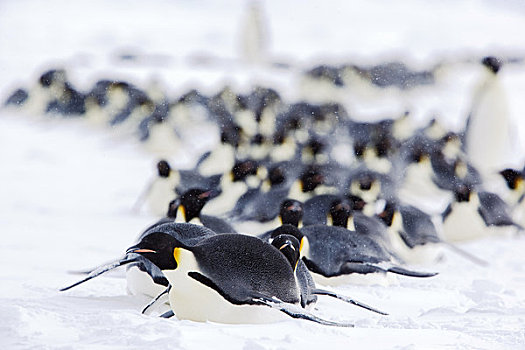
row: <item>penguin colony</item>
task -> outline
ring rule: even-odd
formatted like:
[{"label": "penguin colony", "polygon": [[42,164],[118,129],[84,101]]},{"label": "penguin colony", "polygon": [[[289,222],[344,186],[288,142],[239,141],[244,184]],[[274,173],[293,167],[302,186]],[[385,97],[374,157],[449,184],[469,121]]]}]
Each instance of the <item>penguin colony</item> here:
[{"label": "penguin colony", "polygon": [[[472,164],[469,154],[476,154],[478,165],[480,149],[471,150],[477,139],[476,126],[492,116],[479,116],[479,108],[474,108],[462,133],[447,131],[436,118],[423,127],[415,128],[409,113],[374,122],[360,122],[353,119],[340,103],[286,103],[277,91],[259,86],[247,94],[238,94],[227,87],[210,97],[194,89],[172,101],[162,94],[154,96],[125,81],[100,80],[88,93],[76,91],[63,70],[50,70],[41,76],[34,90],[19,89],[8,98],[4,105],[63,116],[84,117],[93,122],[131,131],[154,153],[165,156],[184,145],[184,130],[194,123],[209,123],[218,131],[219,143],[199,158],[192,169],[176,169],[165,159],[157,161],[154,178],[136,204],[137,209],[145,200],[150,211],[162,218],[144,231],[123,257],[92,271],[82,280],[61,290],[66,290],[119,266],[126,265],[129,293],[150,295],[153,299],[143,312],[168,300],[171,309],[163,317],[232,323],[260,323],[278,319],[284,315],[333,326],[348,326],[352,324],[321,319],[308,311],[321,295],[333,297],[380,314],[385,313],[351,298],[316,286],[349,283],[386,283],[385,276],[430,277],[436,273],[411,270],[406,264],[435,262],[442,257],[444,249],[458,253],[480,265],[487,262],[456,247],[453,242],[494,234],[507,234],[521,231],[525,218],[525,169],[487,169]],[[409,89],[417,85],[434,83],[432,71],[413,72],[400,63],[392,63],[370,68],[318,66],[304,74],[314,82],[342,87],[349,71],[356,73],[376,86]],[[496,78],[502,62],[492,56],[481,60],[492,80]],[[489,139],[485,141],[490,152],[499,148]],[[486,191],[495,187],[498,193]]]}]

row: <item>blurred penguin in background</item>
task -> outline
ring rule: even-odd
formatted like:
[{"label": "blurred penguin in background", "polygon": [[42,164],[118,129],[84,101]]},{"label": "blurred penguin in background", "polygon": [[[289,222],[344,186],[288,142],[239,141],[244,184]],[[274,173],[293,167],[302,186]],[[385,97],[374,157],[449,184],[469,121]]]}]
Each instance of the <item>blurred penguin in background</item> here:
[{"label": "blurred penguin in background", "polygon": [[488,185],[500,176],[498,172],[508,166],[517,150],[512,148],[517,144],[513,138],[512,126],[507,97],[499,73],[502,66],[502,61],[495,57],[490,56],[482,59],[482,63],[484,67],[484,74],[477,88],[474,93],[471,110],[467,122],[465,136],[465,142],[466,152],[473,166],[479,170],[484,183]]},{"label": "blurred penguin in background", "polygon": [[240,28],[240,42],[241,58],[248,63],[261,63],[265,61],[268,42],[268,33],[266,25],[261,2],[252,0],[248,2],[248,4],[243,14],[243,19]]}]

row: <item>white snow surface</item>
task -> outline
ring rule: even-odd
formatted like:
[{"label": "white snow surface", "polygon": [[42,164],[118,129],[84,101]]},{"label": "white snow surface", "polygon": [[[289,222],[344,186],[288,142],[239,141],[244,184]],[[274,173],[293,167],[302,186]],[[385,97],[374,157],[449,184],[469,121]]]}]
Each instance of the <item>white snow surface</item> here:
[{"label": "white snow surface", "polygon": [[[327,319],[353,322],[356,328],[334,328],[293,319],[265,325],[228,325],[164,319],[139,313],[148,299],[127,294],[123,271],[107,274],[62,294],[57,290],[80,278],[68,272],[87,269],[119,257],[145,227],[157,219],[143,212],[136,213],[130,209],[149,177],[156,159],[129,136],[88,125],[85,121],[27,115],[5,109],[0,111],[0,230],[2,237],[0,260],[0,349],[197,349],[204,348],[227,349],[350,348],[375,349],[525,349],[525,236],[492,237],[461,244],[462,248],[490,262],[488,268],[475,265],[448,251],[439,263],[412,268],[439,272],[438,276],[426,279],[395,278],[390,285],[347,285],[336,287],[337,291],[388,312],[390,316],[380,316],[323,296],[312,312]],[[240,1],[81,1],[0,1],[0,96],[4,99],[14,87],[32,85],[43,70],[58,65],[65,66],[76,85],[84,89],[102,76],[132,80],[142,87],[156,81],[173,94],[186,91],[190,86],[212,91],[227,82],[244,88],[255,82],[276,84],[290,100],[296,97],[295,68],[284,71],[277,68],[248,65],[238,59],[239,22],[248,3]],[[315,62],[377,62],[389,57],[401,57],[414,64],[429,65],[441,57],[454,58],[491,53],[520,56],[525,50],[525,6],[519,1],[427,1],[405,0],[389,3],[377,0],[329,1],[302,4],[288,0],[262,2],[269,32],[269,60],[304,68]],[[451,125],[462,125],[458,116],[464,113],[476,74],[459,63],[447,72],[458,79],[445,79],[441,86],[446,93],[419,100],[421,109],[436,108],[448,116]],[[514,65],[503,77],[509,92],[509,108],[521,134],[525,136],[525,71],[522,65]],[[210,145],[199,139],[172,157],[181,167],[189,165],[196,155]],[[117,53],[140,53],[138,63],[123,63],[116,60]]]}]

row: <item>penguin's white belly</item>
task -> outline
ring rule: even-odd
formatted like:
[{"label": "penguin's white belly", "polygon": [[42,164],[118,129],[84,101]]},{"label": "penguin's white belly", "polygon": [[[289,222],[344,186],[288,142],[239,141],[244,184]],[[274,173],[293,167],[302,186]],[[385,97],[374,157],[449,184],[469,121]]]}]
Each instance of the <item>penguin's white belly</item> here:
[{"label": "penguin's white belly", "polygon": [[233,167],[235,160],[235,156],[233,147],[226,145],[220,145],[212,151],[210,155],[199,165],[199,172],[204,176],[209,176],[217,174],[230,172]]},{"label": "penguin's white belly", "polygon": [[447,217],[443,223],[443,237],[445,241],[459,241],[472,239],[494,234],[504,234],[509,232],[509,227],[487,226],[477,211],[477,206],[469,205],[470,201],[465,203],[456,203],[451,213]]},{"label": "penguin's white belly", "polygon": [[274,322],[286,319],[286,315],[279,311],[263,305],[235,305],[229,302],[213,289],[195,280],[187,275],[188,271],[181,268],[165,273],[171,283],[173,280],[173,286],[169,294],[170,306],[178,319],[184,319],[201,322],[209,321],[213,322],[234,324],[251,323],[267,323]]},{"label": "penguin's white belly", "polygon": [[206,215],[222,215],[231,211],[235,206],[238,200],[247,190],[247,186],[242,182],[234,182],[227,187],[223,189],[221,195],[213,199],[204,206],[202,213]]},{"label": "penguin's white belly", "polygon": [[320,274],[315,273],[311,271],[311,274],[314,279],[315,283],[320,285],[327,286],[336,286],[348,284],[359,285],[376,285],[385,286],[394,285],[398,283],[397,277],[390,273],[380,273],[358,274],[356,273],[331,277],[326,277]]},{"label": "penguin's white belly", "polygon": [[176,185],[175,181],[168,178],[157,178],[153,184],[149,195],[147,200],[149,209],[152,214],[160,216],[163,216],[167,213],[170,201],[174,199],[176,195],[174,189]]},{"label": "penguin's white belly", "polygon": [[166,287],[155,283],[149,274],[144,271],[141,271],[137,266],[133,266],[128,268],[126,272],[127,288],[128,293],[134,295],[146,295],[151,297],[155,297],[165,290]]},{"label": "penguin's white belly", "polygon": [[427,243],[423,245],[419,245],[412,248],[406,245],[399,234],[390,230],[388,230],[391,246],[395,254],[405,262],[409,264],[424,264],[436,262],[443,254],[443,248],[441,244],[437,243]]},{"label": "penguin's white belly", "polygon": [[511,138],[508,106],[506,97],[503,88],[495,76],[494,78],[486,82],[482,89],[475,104],[471,118],[467,135],[467,152],[470,159],[474,166],[483,174],[495,172],[503,168],[508,160],[507,157],[511,156]]},{"label": "penguin's white belly", "polygon": [[174,154],[177,150],[181,148],[181,144],[179,140],[171,126],[167,123],[163,123],[161,124],[155,125],[150,128],[150,133],[149,138],[145,141],[145,145],[148,150],[154,153],[164,156],[169,156]]},{"label": "penguin's white belly", "polygon": [[452,193],[441,189],[433,183],[431,176],[426,169],[416,166],[409,166],[408,168],[402,185],[398,191],[399,198],[404,202],[411,204],[428,213],[434,214],[443,212],[452,199]]}]

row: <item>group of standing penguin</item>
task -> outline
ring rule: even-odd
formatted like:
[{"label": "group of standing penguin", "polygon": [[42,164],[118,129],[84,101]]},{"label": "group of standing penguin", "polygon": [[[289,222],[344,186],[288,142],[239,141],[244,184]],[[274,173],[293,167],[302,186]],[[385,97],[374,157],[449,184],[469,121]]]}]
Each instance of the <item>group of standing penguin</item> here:
[{"label": "group of standing penguin", "polygon": [[[93,120],[103,120],[114,127],[126,123],[154,150],[163,155],[184,144],[184,129],[195,122],[209,123],[217,130],[220,142],[199,158],[192,169],[175,169],[167,159],[158,161],[154,178],[136,204],[137,210],[145,199],[150,211],[162,218],[144,231],[124,256],[91,272],[83,279],[63,291],[119,266],[127,265],[128,292],[148,295],[155,299],[142,312],[168,297],[171,310],[162,316],[193,320],[238,323],[266,322],[284,314],[328,325],[347,326],[352,324],[324,320],[308,311],[320,295],[331,296],[378,313],[384,313],[349,297],[315,286],[368,281],[378,282],[376,277],[391,274],[413,277],[431,277],[437,273],[413,271],[404,264],[436,262],[443,254],[443,248],[456,252],[478,264],[487,263],[457,247],[454,242],[501,232],[520,232],[525,224],[525,169],[499,168],[498,158],[505,150],[501,145],[507,126],[493,103],[487,105],[502,62],[491,56],[481,60],[488,73],[487,81],[476,97],[464,131],[459,133],[446,130],[437,118],[416,129],[409,113],[374,122],[362,122],[350,117],[341,103],[285,103],[275,89],[258,87],[240,96],[227,87],[210,98],[193,89],[172,103],[162,94],[151,95],[125,82],[99,81],[89,93],[78,93],[67,80],[64,71],[51,70],[40,77],[38,98],[20,88],[7,100],[6,105],[28,106],[39,103],[55,114],[84,116]],[[325,67],[310,76],[324,79],[336,73]],[[479,141],[487,131],[486,124],[494,137]],[[433,83],[425,75],[424,84]]]}]

